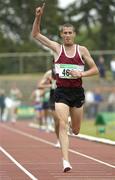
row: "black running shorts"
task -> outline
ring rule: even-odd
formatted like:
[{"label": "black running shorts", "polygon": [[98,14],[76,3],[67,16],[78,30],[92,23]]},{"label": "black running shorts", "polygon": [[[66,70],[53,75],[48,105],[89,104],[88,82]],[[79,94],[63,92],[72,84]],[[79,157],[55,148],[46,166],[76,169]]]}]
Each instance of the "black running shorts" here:
[{"label": "black running shorts", "polygon": [[59,103],[57,102],[66,104],[70,107],[75,107],[79,108],[83,105],[85,101],[85,97],[84,90],[81,86],[81,88],[67,88],[59,87],[61,88],[56,88],[55,91],[55,102],[57,103]]}]

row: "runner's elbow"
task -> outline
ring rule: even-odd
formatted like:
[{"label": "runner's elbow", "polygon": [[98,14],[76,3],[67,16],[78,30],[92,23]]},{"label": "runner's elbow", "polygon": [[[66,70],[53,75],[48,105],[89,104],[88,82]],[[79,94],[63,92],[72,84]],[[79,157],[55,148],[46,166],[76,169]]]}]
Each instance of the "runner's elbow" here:
[{"label": "runner's elbow", "polygon": [[96,66],[95,73],[95,74],[99,74],[99,70]]},{"label": "runner's elbow", "polygon": [[38,39],[37,38],[39,34],[39,32],[32,32],[32,36],[34,39]]},{"label": "runner's elbow", "polygon": [[33,33],[35,34],[32,33],[32,36],[35,40],[37,36],[37,34]]}]

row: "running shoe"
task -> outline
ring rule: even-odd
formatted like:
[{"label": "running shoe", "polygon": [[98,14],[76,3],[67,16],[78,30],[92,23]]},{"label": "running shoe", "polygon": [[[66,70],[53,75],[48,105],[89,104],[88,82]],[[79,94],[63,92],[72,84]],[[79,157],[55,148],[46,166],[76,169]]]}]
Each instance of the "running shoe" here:
[{"label": "running shoe", "polygon": [[56,148],[60,148],[61,147],[60,144],[59,139],[55,145]]},{"label": "running shoe", "polygon": [[72,167],[68,161],[64,160],[63,161],[63,171],[64,173],[69,171],[73,168]]}]

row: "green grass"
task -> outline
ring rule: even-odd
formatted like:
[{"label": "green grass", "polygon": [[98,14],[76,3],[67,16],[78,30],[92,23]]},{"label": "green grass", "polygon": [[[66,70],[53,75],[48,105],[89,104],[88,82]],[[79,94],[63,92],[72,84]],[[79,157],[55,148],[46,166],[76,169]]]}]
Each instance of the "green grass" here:
[{"label": "green grass", "polygon": [[[101,133],[97,132],[97,126],[95,126],[95,120],[83,120],[81,126],[81,128],[80,133],[83,134],[92,136],[100,138],[105,138],[115,141],[115,121],[110,123],[106,126],[105,127],[105,133]],[[100,126],[99,128],[101,128]]]}]

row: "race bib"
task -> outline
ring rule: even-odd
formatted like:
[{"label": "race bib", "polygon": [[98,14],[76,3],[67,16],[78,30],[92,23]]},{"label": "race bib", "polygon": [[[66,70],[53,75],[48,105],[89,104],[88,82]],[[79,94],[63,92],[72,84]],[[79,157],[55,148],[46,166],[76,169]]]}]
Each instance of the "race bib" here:
[{"label": "race bib", "polygon": [[70,64],[58,64],[57,71],[56,73],[58,73],[60,78],[71,79],[77,79],[77,77],[74,77],[69,74],[69,71],[72,70],[76,70],[81,72],[84,71],[84,65],[80,65]]}]

